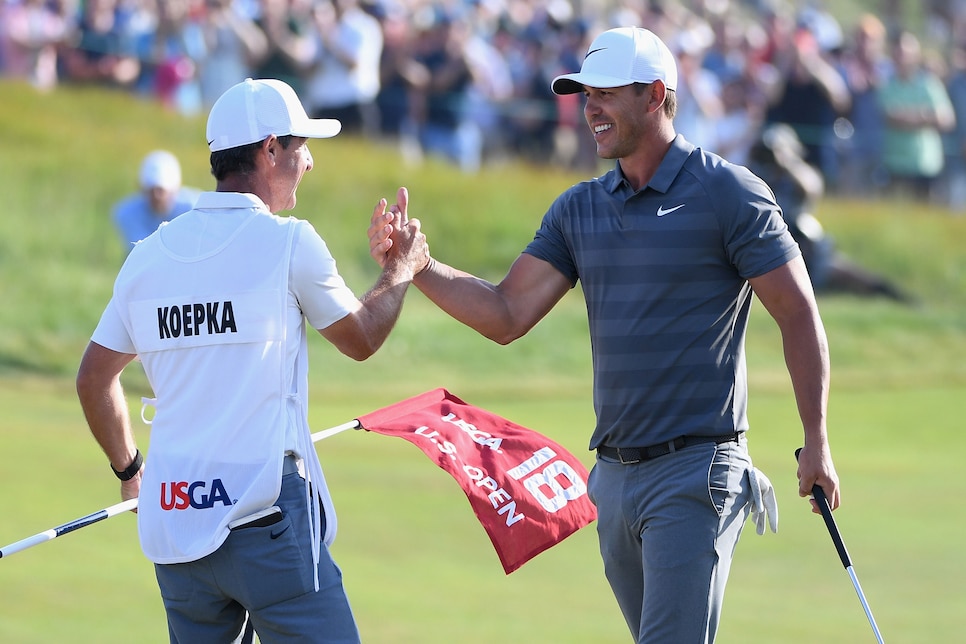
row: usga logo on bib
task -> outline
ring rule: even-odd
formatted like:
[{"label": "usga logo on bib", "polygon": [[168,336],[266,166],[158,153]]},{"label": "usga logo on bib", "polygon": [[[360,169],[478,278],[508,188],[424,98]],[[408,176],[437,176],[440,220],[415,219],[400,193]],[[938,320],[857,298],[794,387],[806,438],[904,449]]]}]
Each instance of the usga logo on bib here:
[{"label": "usga logo on bib", "polygon": [[229,507],[233,504],[221,480],[216,478],[211,482],[210,487],[204,481],[197,481],[192,483],[182,482],[161,483],[160,505],[163,510],[183,510],[189,507],[196,509],[211,509],[217,502]]}]

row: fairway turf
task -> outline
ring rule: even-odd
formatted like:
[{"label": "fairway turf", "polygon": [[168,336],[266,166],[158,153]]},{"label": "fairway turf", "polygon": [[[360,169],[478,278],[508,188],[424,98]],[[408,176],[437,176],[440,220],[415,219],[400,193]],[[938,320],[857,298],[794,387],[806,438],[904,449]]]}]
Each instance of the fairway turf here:
[{"label": "fairway turf", "polygon": [[[334,550],[366,642],[481,643],[505,641],[615,643],[627,641],[625,628],[601,573],[594,526],[587,527],[507,577],[457,484],[406,442],[359,430],[336,435],[317,444],[339,511],[340,531]],[[842,393],[833,400],[834,425],[841,428],[832,442],[845,496],[835,517],[886,642],[952,642],[959,638],[966,558],[959,544],[966,520],[954,507],[965,491],[958,465],[966,440],[960,431],[956,389],[907,389],[903,391]],[[718,642],[871,642],[871,629],[821,518],[797,494],[793,453],[800,432],[790,411],[790,395],[764,393],[753,397],[751,447],[756,463],[776,485],[780,510],[779,534],[756,535],[750,524],[738,547]],[[163,616],[151,565],[139,553],[134,515],[122,515],[0,560],[0,640],[25,644],[56,641],[97,642],[114,638],[118,632],[137,632],[143,642],[166,642]],[[5,428],[6,454],[44,454],[44,476],[34,458],[4,459],[0,482],[5,498],[0,540],[3,545],[116,502],[118,488],[73,408],[69,387],[44,383],[3,381],[0,405],[11,414]],[[532,398],[529,402],[501,404],[480,393],[468,400],[554,436],[588,462],[583,425],[591,421],[587,399]],[[329,406],[327,412],[345,418],[367,411],[364,398]],[[909,428],[918,425],[914,450],[908,441]],[[932,410],[926,423],[922,409]]]}]

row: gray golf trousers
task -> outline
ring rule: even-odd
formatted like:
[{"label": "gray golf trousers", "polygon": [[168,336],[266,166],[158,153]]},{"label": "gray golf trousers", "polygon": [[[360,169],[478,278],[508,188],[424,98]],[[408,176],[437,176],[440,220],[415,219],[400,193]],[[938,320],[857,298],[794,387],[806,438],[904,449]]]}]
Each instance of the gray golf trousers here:
[{"label": "gray golf trousers", "polygon": [[156,565],[155,570],[167,614],[171,644],[229,644],[241,636],[247,613],[262,644],[295,643],[358,644],[360,637],[344,590],[341,571],[331,558],[327,547],[322,544],[319,568],[320,590],[315,593],[311,546],[312,542],[307,520],[305,482],[297,472],[283,475],[280,495],[275,504],[283,511],[280,522],[262,527],[246,527],[233,530],[219,549],[204,558],[189,563]]},{"label": "gray golf trousers", "polygon": [[750,487],[748,472],[752,467],[744,436],[737,442],[696,444],[651,460],[626,465],[599,455],[588,480],[588,491],[598,510],[597,530],[605,574],[632,635],[642,644],[708,644],[713,642],[720,618],[725,587],[737,541],[750,510]]}]

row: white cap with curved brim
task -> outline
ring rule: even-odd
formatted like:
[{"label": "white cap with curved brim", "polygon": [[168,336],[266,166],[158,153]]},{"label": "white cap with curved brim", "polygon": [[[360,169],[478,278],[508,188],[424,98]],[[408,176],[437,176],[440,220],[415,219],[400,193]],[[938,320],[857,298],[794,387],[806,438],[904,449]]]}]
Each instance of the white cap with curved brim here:
[{"label": "white cap with curved brim", "polygon": [[295,91],[287,83],[274,79],[254,79],[250,78],[231,87],[217,99],[208,116],[206,136],[210,151],[214,152],[262,141],[270,135],[283,136],[289,135],[310,138],[330,138],[341,132],[341,123],[334,119],[309,119]]},{"label": "white cap with curved brim", "polygon": [[174,191],[180,188],[182,179],[180,164],[174,154],[165,150],[155,150],[146,156],[142,162],[139,173],[139,183],[142,189],[160,188],[167,191]]},{"label": "white cap with curved brim", "polygon": [[669,90],[676,90],[678,75],[675,59],[666,44],[656,35],[647,29],[636,27],[622,27],[608,30],[596,37],[590,45],[579,72],[557,76],[551,83],[553,92],[559,95],[579,93],[586,87],[605,89],[626,86],[636,83],[651,83],[660,79]]}]

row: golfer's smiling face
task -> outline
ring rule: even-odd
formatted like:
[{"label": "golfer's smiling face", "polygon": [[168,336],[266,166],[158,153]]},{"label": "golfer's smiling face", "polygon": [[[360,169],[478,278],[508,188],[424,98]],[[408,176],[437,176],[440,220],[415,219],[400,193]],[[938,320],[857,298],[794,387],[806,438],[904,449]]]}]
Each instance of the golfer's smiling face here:
[{"label": "golfer's smiling face", "polygon": [[647,104],[648,92],[632,85],[622,87],[599,89],[585,86],[584,91],[585,100],[584,115],[596,142],[598,156],[604,159],[617,159],[629,157],[647,142],[647,127],[648,117]]}]

